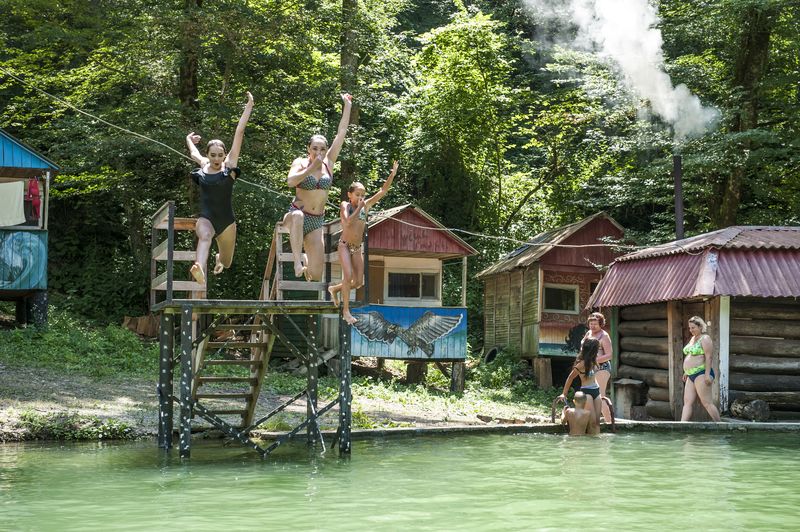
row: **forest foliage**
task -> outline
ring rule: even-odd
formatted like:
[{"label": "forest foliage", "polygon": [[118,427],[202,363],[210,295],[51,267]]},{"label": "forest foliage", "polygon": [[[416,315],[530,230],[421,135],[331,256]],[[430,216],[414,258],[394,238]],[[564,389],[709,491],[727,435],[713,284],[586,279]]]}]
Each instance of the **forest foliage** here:
[{"label": "forest foliage", "polygon": [[[400,177],[381,207],[413,202],[450,227],[523,241],[536,233],[604,209],[621,223],[638,245],[674,239],[672,156],[678,150],[683,158],[687,236],[733,224],[790,225],[800,222],[800,36],[800,4],[788,0],[667,0],[651,3],[658,9],[665,71],[720,116],[707,133],[676,142],[669,124],[650,111],[648,101],[631,89],[613,60],[594,49],[571,46],[576,29],[567,19],[557,23],[537,16],[533,4],[503,0],[351,0],[311,2],[299,0],[129,0],[5,0],[0,9],[0,126],[61,165],[51,202],[49,285],[58,303],[88,317],[107,322],[146,312],[149,269],[149,216],[166,200],[175,200],[185,216],[196,207],[188,173],[192,163],[176,153],[67,108],[34,86],[98,117],[182,151],[187,132],[230,141],[248,89],[256,99],[240,161],[246,183],[237,183],[234,200],[240,228],[235,265],[211,287],[211,296],[256,297],[272,230],[292,199],[284,179],[291,160],[302,154],[311,133],[333,134],[339,119],[341,91],[353,92],[357,108],[341,160],[343,180],[335,181],[338,191],[355,177],[375,191],[396,158],[401,161]],[[515,242],[460,234],[481,253],[469,263],[473,274],[516,246]],[[470,282],[470,316],[480,318],[480,284]],[[461,282],[455,268],[447,268],[446,288]],[[445,303],[458,303],[458,290],[445,290]],[[550,0],[563,8],[570,0]]]}]

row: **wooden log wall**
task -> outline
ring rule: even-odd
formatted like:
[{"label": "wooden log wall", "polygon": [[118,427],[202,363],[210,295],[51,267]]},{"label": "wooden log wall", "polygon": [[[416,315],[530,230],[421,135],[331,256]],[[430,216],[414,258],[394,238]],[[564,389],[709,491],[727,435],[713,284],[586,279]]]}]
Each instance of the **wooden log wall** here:
[{"label": "wooden log wall", "polygon": [[672,419],[669,398],[669,375],[667,313],[667,303],[655,303],[653,304],[625,307],[620,310],[620,322],[618,328],[620,343],[619,365],[615,376],[643,380],[648,386],[648,397],[646,407],[648,416],[661,419]]},{"label": "wooden log wall", "polygon": [[731,327],[729,366],[730,370],[729,395],[731,403],[738,398],[746,400],[762,399],[769,404],[772,418],[784,420],[791,419],[800,420],[800,301],[792,299],[760,298],[737,298],[731,300]]}]

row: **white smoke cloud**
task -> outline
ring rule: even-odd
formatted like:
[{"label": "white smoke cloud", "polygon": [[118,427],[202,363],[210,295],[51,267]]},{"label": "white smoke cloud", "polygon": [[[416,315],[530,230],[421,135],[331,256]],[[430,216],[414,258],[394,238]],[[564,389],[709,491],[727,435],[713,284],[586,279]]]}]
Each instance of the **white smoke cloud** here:
[{"label": "white smoke cloud", "polygon": [[693,95],[685,85],[674,86],[664,67],[661,32],[658,28],[659,19],[656,9],[646,0],[524,0],[528,8],[540,19],[557,19],[574,23],[579,30],[572,46],[596,51],[609,58],[618,66],[624,83],[639,96],[648,100],[653,112],[672,126],[677,139],[700,135],[709,129],[719,117],[718,111],[712,107],[704,107],[697,96]]}]

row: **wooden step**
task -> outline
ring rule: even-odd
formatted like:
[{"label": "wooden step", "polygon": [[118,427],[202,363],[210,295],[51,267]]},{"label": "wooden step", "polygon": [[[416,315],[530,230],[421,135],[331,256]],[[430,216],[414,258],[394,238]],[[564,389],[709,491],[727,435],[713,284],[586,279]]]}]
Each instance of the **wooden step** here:
[{"label": "wooden step", "polygon": [[229,365],[252,366],[260,366],[261,362],[260,360],[229,360],[221,359],[219,360],[205,360],[203,364],[207,366],[218,365]]},{"label": "wooden step", "polygon": [[287,281],[281,280],[277,282],[277,289],[280,290],[321,291],[327,290],[329,283],[323,282],[292,281]]},{"label": "wooden step", "polygon": [[250,393],[220,393],[216,394],[212,393],[200,393],[196,394],[196,399],[250,399],[251,395]]},{"label": "wooden step", "polygon": [[[173,291],[202,291],[206,290],[206,286],[195,281],[173,280]],[[151,289],[156,290],[167,290],[167,273],[166,271],[151,280]]]},{"label": "wooden step", "polygon": [[247,413],[247,410],[237,409],[215,409],[217,410],[208,409],[209,413],[217,415],[243,415]]},{"label": "wooden step", "polygon": [[263,324],[256,325],[250,324],[222,324],[214,327],[215,330],[232,330],[251,331],[268,330],[268,327]]},{"label": "wooden step", "polygon": [[226,377],[212,376],[201,376],[196,378],[199,384],[208,383],[246,383],[252,385],[257,385],[257,379],[249,377]]},{"label": "wooden step", "polygon": [[[285,263],[294,261],[293,254],[289,252],[290,253],[282,253],[278,254],[279,262]],[[339,264],[339,258],[338,253],[329,253],[324,255],[324,261]]]},{"label": "wooden step", "polygon": [[224,348],[231,349],[258,348],[266,347],[269,344],[262,342],[238,342],[232,341],[226,342],[212,341],[207,343],[207,348],[210,349]]},{"label": "wooden step", "polygon": [[[168,241],[165,240],[152,250],[152,259],[159,261],[167,261],[167,255]],[[192,250],[181,250],[183,251],[173,250],[173,261],[189,261],[194,262],[196,257],[196,252]]]},{"label": "wooden step", "polygon": [[[173,226],[175,230],[179,230],[194,231],[197,219],[193,218],[189,218],[175,217]],[[164,217],[156,224],[154,226],[155,229],[161,229],[165,230],[168,229],[168,217]]]}]

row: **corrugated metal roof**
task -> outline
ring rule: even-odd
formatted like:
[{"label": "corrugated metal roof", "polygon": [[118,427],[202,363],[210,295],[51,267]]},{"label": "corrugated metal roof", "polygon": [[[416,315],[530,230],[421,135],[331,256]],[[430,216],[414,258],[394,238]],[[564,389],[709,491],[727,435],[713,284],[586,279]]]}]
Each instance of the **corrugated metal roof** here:
[{"label": "corrugated metal roof", "polygon": [[714,295],[772,297],[800,297],[800,227],[770,227],[736,226],[625,255],[613,263],[587,304],[588,307],[622,306]]},{"label": "corrugated metal roof", "polygon": [[577,222],[545,231],[534,236],[524,245],[503,256],[499,261],[484,269],[475,276],[479,278],[531,265],[552,249],[554,244],[559,244],[592,221],[601,218],[606,218],[622,231],[623,229],[615,220],[603,212],[599,212]]},{"label": "corrugated metal roof", "polygon": [[700,251],[710,247],[721,249],[800,249],[800,227],[778,226],[733,226],[726,228],[640,250],[618,258],[616,262],[621,262],[653,257]]}]

